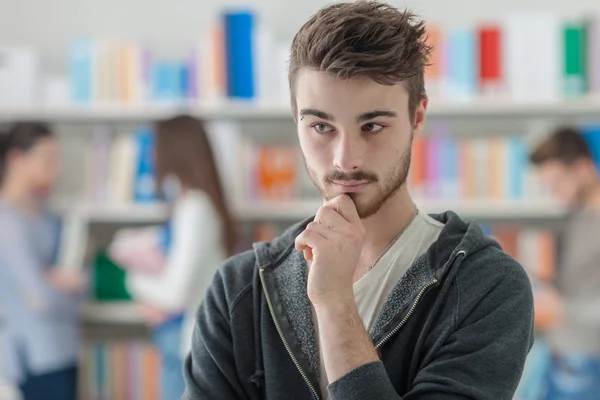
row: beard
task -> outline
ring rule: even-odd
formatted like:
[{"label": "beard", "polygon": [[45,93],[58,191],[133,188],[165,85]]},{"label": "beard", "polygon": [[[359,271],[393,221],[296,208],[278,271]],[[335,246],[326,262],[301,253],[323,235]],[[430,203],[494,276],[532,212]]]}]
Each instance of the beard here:
[{"label": "beard", "polygon": [[310,177],[313,183],[320,193],[323,198],[327,201],[332,200],[325,188],[327,184],[331,184],[334,181],[365,181],[370,183],[375,186],[375,192],[372,198],[368,199],[362,199],[363,193],[347,193],[354,203],[358,214],[361,219],[365,219],[377,213],[386,202],[406,183],[410,169],[411,160],[412,134],[411,137],[411,142],[404,154],[382,177],[378,177],[375,173],[364,170],[348,173],[337,170],[319,179],[316,174],[308,165],[304,157],[305,166]]}]

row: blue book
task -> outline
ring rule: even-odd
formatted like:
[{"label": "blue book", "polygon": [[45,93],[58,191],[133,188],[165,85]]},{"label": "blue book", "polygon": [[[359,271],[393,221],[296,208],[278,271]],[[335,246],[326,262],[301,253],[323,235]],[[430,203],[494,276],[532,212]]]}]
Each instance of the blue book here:
[{"label": "blue book", "polygon": [[243,99],[252,99],[255,97],[253,36],[254,24],[254,16],[252,12],[248,11],[234,11],[225,13],[224,19],[226,63],[227,87],[227,95],[232,98]]},{"label": "blue book", "polygon": [[598,169],[600,169],[600,125],[589,125],[581,127],[581,132],[582,136],[588,145],[595,163]]},{"label": "blue book", "polygon": [[69,81],[71,98],[75,103],[86,104],[92,100],[93,88],[93,78],[92,74],[93,68],[93,52],[94,46],[92,40],[85,38],[78,38],[71,42],[69,50]]},{"label": "blue book", "polygon": [[519,199],[523,197],[525,192],[524,183],[524,173],[528,162],[527,157],[527,149],[522,139],[515,136],[507,140],[509,141],[508,148],[508,156],[509,158],[507,166],[508,170],[508,179],[509,191],[508,189],[509,198],[515,199]]},{"label": "blue book", "polygon": [[465,28],[457,28],[450,31],[449,40],[449,52],[448,56],[451,94],[461,98],[470,97],[476,94],[477,72],[477,53],[475,35],[471,29]]},{"label": "blue book", "polygon": [[156,201],[154,152],[155,140],[154,133],[148,127],[142,127],[135,134],[137,157],[136,171],[134,181],[134,200],[140,203]]},{"label": "blue book", "polygon": [[151,83],[153,100],[160,102],[172,102],[182,98],[180,97],[181,89],[179,64],[165,60],[155,62],[152,68]]}]

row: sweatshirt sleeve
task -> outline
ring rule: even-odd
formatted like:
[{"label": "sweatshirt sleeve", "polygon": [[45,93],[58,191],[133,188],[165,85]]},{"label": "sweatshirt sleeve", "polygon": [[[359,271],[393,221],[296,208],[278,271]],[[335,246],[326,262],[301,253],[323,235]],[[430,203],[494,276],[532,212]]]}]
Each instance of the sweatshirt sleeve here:
[{"label": "sweatshirt sleeve", "polygon": [[220,244],[221,232],[216,212],[209,197],[203,193],[187,194],[176,207],[173,215],[172,228],[172,245],[166,260],[165,265],[161,272],[155,274],[131,271],[127,279],[127,286],[133,296],[139,300],[144,301],[171,312],[178,312],[187,307],[186,303],[194,284],[202,278],[199,274],[207,274],[202,281],[207,283],[215,271],[204,266],[202,261],[208,253],[215,250],[214,246]]},{"label": "sweatshirt sleeve", "polygon": [[250,399],[238,377],[234,352],[233,335],[230,316],[230,309],[225,292],[222,273],[217,273],[214,278],[205,298],[198,310],[192,340],[192,349],[186,358],[184,369],[184,376],[186,387],[182,400],[198,400],[209,399],[232,400],[243,400]]},{"label": "sweatshirt sleeve", "polygon": [[[504,273],[490,284],[478,274],[458,273],[454,287],[458,294],[455,316],[455,325],[437,352],[429,359],[425,359],[424,363],[412,384],[411,390],[402,396],[396,393],[380,360],[357,368],[329,386],[330,400],[345,399],[443,400],[462,399],[485,400],[511,400],[520,381],[527,355],[533,344],[534,318],[532,289],[528,278],[520,266],[513,260],[497,260],[492,265]],[[480,270],[490,270],[478,264]],[[467,270],[474,271],[476,264]]]}]

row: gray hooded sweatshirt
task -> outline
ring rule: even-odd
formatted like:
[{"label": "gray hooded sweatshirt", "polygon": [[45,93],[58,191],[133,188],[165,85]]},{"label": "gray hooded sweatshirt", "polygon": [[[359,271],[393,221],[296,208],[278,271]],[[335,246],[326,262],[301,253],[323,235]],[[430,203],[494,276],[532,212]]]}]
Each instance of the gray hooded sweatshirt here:
[{"label": "gray hooded sweatshirt", "polygon": [[[370,333],[373,344],[380,356],[379,360],[356,368],[328,386],[329,398],[335,400],[398,399],[411,400],[462,399],[495,400],[512,399],[521,377],[527,355],[533,343],[534,324],[532,288],[524,269],[501,249],[497,242],[484,235],[478,223],[466,223],[452,212],[430,215],[445,224],[437,241],[411,266],[393,289]],[[218,271],[198,311],[191,352],[184,366],[186,385],[184,400],[283,399],[322,399],[318,381],[320,369],[317,343],[307,291],[307,269],[302,253],[295,250],[294,240],[312,218],[292,227],[272,242],[255,244],[254,249],[231,258]]]}]

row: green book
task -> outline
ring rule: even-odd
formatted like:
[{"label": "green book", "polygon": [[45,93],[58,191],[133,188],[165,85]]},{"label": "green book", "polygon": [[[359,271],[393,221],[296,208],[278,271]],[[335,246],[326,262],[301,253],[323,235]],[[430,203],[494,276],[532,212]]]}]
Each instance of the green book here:
[{"label": "green book", "polygon": [[587,93],[588,89],[587,53],[587,23],[583,21],[567,22],[563,27],[563,54],[564,58],[563,71],[564,84],[563,89],[565,95],[570,96],[575,96]]},{"label": "green book", "polygon": [[126,287],[125,281],[127,276],[125,271],[109,257],[105,250],[101,250],[96,256],[93,263],[94,279],[93,283],[95,301],[130,301],[132,298]]}]

